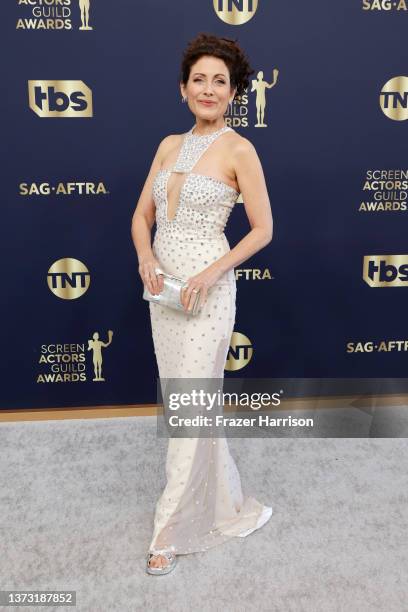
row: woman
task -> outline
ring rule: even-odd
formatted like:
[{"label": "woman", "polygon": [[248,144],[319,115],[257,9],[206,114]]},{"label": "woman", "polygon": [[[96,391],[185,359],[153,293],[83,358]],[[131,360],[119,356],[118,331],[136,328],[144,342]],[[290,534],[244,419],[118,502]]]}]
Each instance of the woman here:
[{"label": "woman", "polygon": [[[267,245],[272,239],[272,215],[262,168],[254,146],[225,123],[224,114],[236,95],[243,95],[253,71],[239,46],[232,40],[201,33],[190,43],[183,56],[180,84],[181,93],[195,119],[195,124],[187,133],[166,136],[158,147],[132,220],[132,234],[139,262],[139,274],[150,293],[159,294],[164,287],[159,269],[189,281],[181,296],[184,310],[175,310],[151,301],[149,305],[153,339],[160,379],[179,378],[222,378],[234,324],[236,288],[234,268]],[[239,474],[225,438],[169,438],[166,465],[167,484],[156,506],[153,535],[147,557],[146,572],[154,574],[166,574],[176,566],[177,555],[206,550],[235,536],[243,537],[262,526],[271,516],[272,510],[251,497],[243,497]],[[223,231],[238,194],[242,193],[251,231],[231,250]],[[197,291],[200,292],[199,313],[193,316],[190,312]],[[151,229],[155,221],[157,228],[151,247]]]}]

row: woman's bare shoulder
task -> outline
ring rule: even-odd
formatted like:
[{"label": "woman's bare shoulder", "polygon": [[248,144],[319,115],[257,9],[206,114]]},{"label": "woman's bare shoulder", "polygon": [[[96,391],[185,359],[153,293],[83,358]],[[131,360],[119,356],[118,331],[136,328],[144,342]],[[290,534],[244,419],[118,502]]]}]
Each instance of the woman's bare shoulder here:
[{"label": "woman's bare shoulder", "polygon": [[253,143],[249,139],[243,136],[234,130],[230,134],[230,142],[232,149],[232,153],[243,153],[255,150]]},{"label": "woman's bare shoulder", "polygon": [[163,159],[167,154],[169,152],[176,147],[179,146],[180,142],[185,134],[170,134],[163,138],[160,143],[159,148],[160,154],[160,158]]},{"label": "woman's bare shoulder", "polygon": [[165,136],[162,140],[160,144],[164,144],[165,145],[170,144],[174,144],[184,136],[184,134],[172,134]]}]

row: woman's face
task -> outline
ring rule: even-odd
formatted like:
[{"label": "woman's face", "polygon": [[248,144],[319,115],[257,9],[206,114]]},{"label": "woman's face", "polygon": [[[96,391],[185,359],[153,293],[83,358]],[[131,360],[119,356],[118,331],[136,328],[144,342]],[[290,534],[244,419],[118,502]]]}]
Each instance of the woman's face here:
[{"label": "woman's face", "polygon": [[[228,68],[222,59],[211,56],[202,56],[196,63],[191,66],[189,78],[186,86],[180,83],[182,96],[187,96],[187,101],[190,109],[196,117],[204,120],[213,121],[224,115],[229,103],[233,98],[235,91],[231,89],[230,77]],[[207,104],[202,102],[212,102]]]}]

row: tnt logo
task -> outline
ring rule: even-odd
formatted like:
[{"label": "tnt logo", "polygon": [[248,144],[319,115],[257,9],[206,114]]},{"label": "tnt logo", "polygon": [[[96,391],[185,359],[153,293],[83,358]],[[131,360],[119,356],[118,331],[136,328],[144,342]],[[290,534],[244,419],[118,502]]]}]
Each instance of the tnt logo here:
[{"label": "tnt logo", "polygon": [[213,0],[213,7],[218,17],[225,22],[232,25],[240,25],[249,21],[254,15],[258,6],[258,0]]},{"label": "tnt logo", "polygon": [[364,257],[363,272],[363,278],[370,287],[408,287],[408,255],[372,255]]},{"label": "tnt logo", "polygon": [[90,284],[90,274],[86,266],[79,260],[72,258],[63,258],[53,263],[48,271],[47,278],[48,288],[58,297],[64,299],[76,299],[83,295],[87,290]]},{"label": "tnt logo", "polygon": [[401,121],[408,119],[408,77],[404,76],[399,76],[391,79],[384,85],[380,94],[380,105],[382,110],[387,117],[394,120]]},{"label": "tnt logo", "polygon": [[92,93],[88,86],[82,81],[71,80],[67,81],[28,80],[29,107],[40,117],[93,117]]},{"label": "tnt logo", "polygon": [[235,371],[241,369],[247,365],[251,359],[253,354],[253,349],[251,341],[244,334],[234,331],[231,337],[230,346],[227,357],[226,364],[224,369],[230,371]]}]

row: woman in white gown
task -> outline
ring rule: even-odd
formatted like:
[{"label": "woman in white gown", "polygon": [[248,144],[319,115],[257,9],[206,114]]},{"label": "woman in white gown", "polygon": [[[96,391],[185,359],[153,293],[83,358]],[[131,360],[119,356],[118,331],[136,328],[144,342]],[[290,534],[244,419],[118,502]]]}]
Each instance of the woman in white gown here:
[{"label": "woman in white gown", "polygon": [[[149,301],[152,335],[160,379],[222,378],[235,320],[236,304],[236,286],[234,268],[268,244],[272,238],[272,215],[262,167],[253,145],[224,123],[224,115],[229,103],[248,86],[248,77],[252,72],[243,52],[234,41],[201,33],[189,45],[184,55],[180,85],[182,95],[195,117],[195,124],[185,134],[168,136],[160,143],[132,220],[132,234],[139,261],[139,273],[150,293],[157,294],[163,289],[162,275],[156,273],[157,268],[188,280],[188,287],[182,294],[183,312]],[[146,571],[153,574],[166,574],[175,567],[177,555],[206,550],[235,536],[245,536],[262,526],[271,516],[272,508],[262,504],[252,497],[244,497],[239,474],[224,437],[169,438],[166,465],[167,484],[156,506],[153,534],[148,553]],[[242,193],[251,230],[234,248],[230,248],[223,230],[240,192]],[[200,291],[200,312],[194,316],[189,313],[195,291]],[[151,246],[151,229],[155,221],[157,229]]]}]

